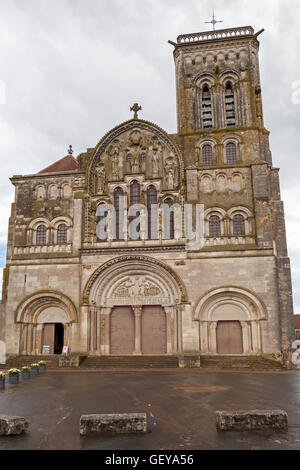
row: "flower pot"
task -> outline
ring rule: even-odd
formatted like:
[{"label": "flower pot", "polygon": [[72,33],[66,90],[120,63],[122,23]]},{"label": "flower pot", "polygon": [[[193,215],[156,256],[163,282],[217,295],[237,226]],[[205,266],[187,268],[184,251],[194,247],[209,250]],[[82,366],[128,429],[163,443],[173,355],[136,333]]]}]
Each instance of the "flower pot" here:
[{"label": "flower pot", "polygon": [[39,368],[41,372],[47,371],[46,370],[46,365],[40,365]]},{"label": "flower pot", "polygon": [[30,377],[30,370],[26,371],[22,371],[22,379],[29,379]]},{"label": "flower pot", "polygon": [[4,390],[5,388],[5,378],[1,379],[3,378],[0,378],[0,390]]},{"label": "flower pot", "polygon": [[19,375],[9,375],[9,384],[19,384]]},{"label": "flower pot", "polygon": [[39,368],[31,368],[31,374],[34,375],[39,375]]}]

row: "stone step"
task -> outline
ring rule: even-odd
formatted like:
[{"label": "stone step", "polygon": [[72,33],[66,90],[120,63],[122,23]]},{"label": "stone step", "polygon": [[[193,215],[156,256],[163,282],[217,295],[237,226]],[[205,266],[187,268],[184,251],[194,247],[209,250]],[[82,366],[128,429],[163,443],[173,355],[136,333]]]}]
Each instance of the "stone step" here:
[{"label": "stone step", "polygon": [[263,370],[282,370],[284,366],[280,363],[268,357],[264,356],[201,356],[201,368],[210,368],[228,370],[234,369]]},{"label": "stone step", "polygon": [[178,356],[89,356],[84,359],[80,364],[80,368],[178,368]]},{"label": "stone step", "polygon": [[17,368],[21,369],[22,366],[29,366],[34,363],[38,363],[40,361],[45,361],[46,363],[47,368],[50,369],[58,368],[59,356],[57,355],[40,355],[38,356],[22,356],[8,357],[5,367],[6,368]]}]

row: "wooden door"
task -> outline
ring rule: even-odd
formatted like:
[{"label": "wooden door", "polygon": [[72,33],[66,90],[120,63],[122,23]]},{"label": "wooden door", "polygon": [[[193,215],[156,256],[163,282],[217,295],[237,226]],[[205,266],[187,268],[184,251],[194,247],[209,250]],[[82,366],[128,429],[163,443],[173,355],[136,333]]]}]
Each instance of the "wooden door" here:
[{"label": "wooden door", "polygon": [[241,325],[239,321],[219,321],[217,327],[217,350],[218,354],[243,354],[243,342],[242,329]]},{"label": "wooden door", "polygon": [[44,325],[43,336],[43,345],[41,346],[50,346],[50,354],[54,354],[54,350],[55,332],[55,324],[53,323],[54,324],[49,323]]},{"label": "wooden door", "polygon": [[167,353],[167,344],[166,321],[166,315],[164,309],[160,306],[144,306],[142,312],[142,354],[153,354],[162,355]]},{"label": "wooden door", "polygon": [[134,333],[135,329],[134,324],[134,316],[132,308],[124,306],[125,307],[116,307],[112,310],[110,322],[110,342],[111,340],[110,353],[113,355],[128,355],[133,354],[135,345],[135,337]]}]

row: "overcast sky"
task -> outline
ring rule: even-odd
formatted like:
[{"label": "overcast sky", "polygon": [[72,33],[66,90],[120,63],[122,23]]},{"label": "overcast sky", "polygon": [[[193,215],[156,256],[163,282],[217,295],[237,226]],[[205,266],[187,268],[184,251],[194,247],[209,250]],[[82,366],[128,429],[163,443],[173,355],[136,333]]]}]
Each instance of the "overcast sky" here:
[{"label": "overcast sky", "polygon": [[129,108],[136,101],[143,106],[142,118],[156,123],[170,133],[176,132],[176,110],[173,47],[167,43],[168,39],[175,41],[179,34],[203,31],[211,28],[203,22],[211,19],[213,5],[218,19],[224,20],[220,27],[252,25],[256,31],[265,28],[265,33],[260,36],[261,48],[261,73],[266,127],[271,131],[271,144],[274,166],[281,168],[281,189],[286,211],[289,252],[292,263],[295,307],[296,313],[300,313],[300,200],[299,177],[300,172],[299,149],[300,104],[293,103],[293,88],[300,79],[299,45],[300,41],[300,0],[142,0],[42,0],[0,0],[0,110],[1,185],[0,190],[0,261],[4,265],[3,253],[7,235],[7,224],[14,191],[8,177],[17,174],[29,174],[37,172],[65,155],[69,144],[73,145],[76,155],[95,145],[108,130],[131,117]]}]

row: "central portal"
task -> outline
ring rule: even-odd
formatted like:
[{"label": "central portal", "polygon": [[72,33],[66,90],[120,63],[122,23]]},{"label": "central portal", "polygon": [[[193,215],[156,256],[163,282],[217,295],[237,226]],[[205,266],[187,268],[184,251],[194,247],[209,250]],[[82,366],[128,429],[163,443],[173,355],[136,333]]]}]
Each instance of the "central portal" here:
[{"label": "central portal", "polygon": [[[113,308],[110,319],[110,355],[129,355],[136,354],[159,355],[163,355],[167,353],[167,347],[166,316],[164,308],[160,306],[145,306],[141,308],[137,308],[128,306],[122,306]],[[136,345],[141,345],[141,348],[136,349]]]}]

